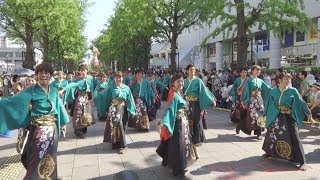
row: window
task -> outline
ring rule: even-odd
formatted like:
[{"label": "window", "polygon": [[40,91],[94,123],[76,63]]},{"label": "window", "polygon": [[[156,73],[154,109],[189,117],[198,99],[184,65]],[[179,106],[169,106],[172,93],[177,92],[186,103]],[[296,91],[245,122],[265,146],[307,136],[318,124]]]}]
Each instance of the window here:
[{"label": "window", "polygon": [[304,42],[305,40],[305,34],[302,32],[296,31],[296,35],[295,42]]},{"label": "window", "polygon": [[6,57],[6,52],[0,52],[0,57]]},{"label": "window", "polygon": [[214,47],[210,47],[209,51],[210,55],[212,55],[216,54],[216,48]]},{"label": "window", "polygon": [[213,45],[211,45],[207,47],[207,57],[214,56],[216,53],[216,47]]},{"label": "window", "polygon": [[22,52],[16,52],[16,57],[22,57]]}]

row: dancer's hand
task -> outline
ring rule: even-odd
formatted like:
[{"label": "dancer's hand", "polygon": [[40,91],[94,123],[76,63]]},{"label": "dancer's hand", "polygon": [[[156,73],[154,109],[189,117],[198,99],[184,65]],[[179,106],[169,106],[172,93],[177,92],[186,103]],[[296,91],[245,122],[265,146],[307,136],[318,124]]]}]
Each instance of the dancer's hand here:
[{"label": "dancer's hand", "polygon": [[215,102],[211,104],[211,108],[214,110],[216,106],[216,103]]},{"label": "dancer's hand", "polygon": [[67,131],[66,125],[65,125],[61,127],[61,130],[63,137],[66,137],[66,129]]},{"label": "dancer's hand", "polygon": [[58,95],[63,95],[64,94],[64,90],[62,90],[58,92],[60,94]]}]

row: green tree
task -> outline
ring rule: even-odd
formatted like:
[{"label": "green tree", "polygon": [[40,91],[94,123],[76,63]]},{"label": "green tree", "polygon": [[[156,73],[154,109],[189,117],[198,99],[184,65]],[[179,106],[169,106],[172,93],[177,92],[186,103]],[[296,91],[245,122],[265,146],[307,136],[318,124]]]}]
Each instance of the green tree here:
[{"label": "green tree", "polygon": [[[34,56],[34,49],[33,42],[36,41],[41,42],[44,61],[48,62],[50,57],[50,62],[54,64],[58,63],[59,67],[62,67],[63,60],[74,61],[79,61],[78,58],[82,58],[85,50],[85,39],[82,34],[85,24],[83,15],[87,6],[86,0],[30,0],[26,1],[10,0],[0,0],[0,27],[4,29],[9,37],[23,42],[26,46],[26,52],[25,61],[23,61],[23,67],[33,69],[35,65]],[[51,53],[58,53],[56,54],[49,54]]]},{"label": "green tree", "polygon": [[[53,3],[47,3],[47,8],[44,10],[48,13],[41,17],[40,29],[37,34],[37,39],[41,44],[43,48],[43,58],[44,62],[49,61],[49,49],[56,48],[62,49],[61,47],[54,44],[55,40],[59,42],[59,40],[63,35],[65,39],[67,35],[76,36],[74,35],[83,31],[85,24],[83,17],[84,11],[87,7],[85,1],[79,0],[60,0]],[[68,38],[73,38],[72,36]]]},{"label": "green tree", "polygon": [[304,11],[304,0],[263,0],[251,2],[250,3],[244,0],[227,0],[223,1],[219,0],[211,0],[215,5],[211,16],[208,21],[210,25],[214,21],[219,23],[209,36],[206,37],[202,43],[202,47],[210,37],[214,37],[222,33],[223,33],[224,38],[231,38],[235,37],[237,42],[237,67],[247,67],[247,53],[248,43],[247,39],[251,37],[251,31],[255,26],[260,30],[265,30],[272,31],[278,38],[282,39],[281,33],[285,32],[287,30],[290,32],[292,28],[305,32],[306,30],[307,24],[311,24],[311,21]]},{"label": "green tree", "polygon": [[159,33],[163,35],[170,44],[171,46],[171,51],[170,55],[171,63],[171,69],[176,71],[176,60],[175,62],[176,57],[177,41],[179,35],[185,30],[193,26],[198,24],[202,21],[207,20],[209,15],[213,13],[211,10],[213,5],[211,0],[151,0],[151,5],[156,13],[155,23],[159,28]]},{"label": "green tree", "polygon": [[99,59],[108,59],[109,63],[116,61],[119,69],[125,70],[130,67],[132,69],[138,67],[142,68],[147,68],[150,59],[151,39],[155,33],[155,25],[154,23],[155,15],[150,5],[149,0],[120,0],[116,5],[115,12],[114,16],[109,19],[105,29],[101,31],[101,35],[93,42],[99,49],[101,53]]},{"label": "green tree", "polygon": [[15,39],[17,38],[21,41],[26,45],[26,50],[25,61],[23,61],[23,67],[33,69],[36,63],[34,60],[34,48],[33,44],[35,32],[38,30],[37,25],[39,21],[43,14],[39,13],[45,9],[45,7],[41,0],[23,1],[19,2],[15,0],[0,0],[0,27],[5,30],[8,36]]}]

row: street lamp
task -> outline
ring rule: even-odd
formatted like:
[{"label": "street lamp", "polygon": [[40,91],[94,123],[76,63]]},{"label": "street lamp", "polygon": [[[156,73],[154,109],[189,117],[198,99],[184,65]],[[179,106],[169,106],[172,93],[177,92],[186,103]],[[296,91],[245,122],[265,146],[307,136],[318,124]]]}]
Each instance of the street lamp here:
[{"label": "street lamp", "polygon": [[178,59],[178,63],[177,61],[178,66],[178,70],[180,68],[179,65],[179,50],[177,53]]},{"label": "street lamp", "polygon": [[6,58],[7,70],[7,75],[8,73],[8,58],[9,56],[7,51],[6,53]]}]

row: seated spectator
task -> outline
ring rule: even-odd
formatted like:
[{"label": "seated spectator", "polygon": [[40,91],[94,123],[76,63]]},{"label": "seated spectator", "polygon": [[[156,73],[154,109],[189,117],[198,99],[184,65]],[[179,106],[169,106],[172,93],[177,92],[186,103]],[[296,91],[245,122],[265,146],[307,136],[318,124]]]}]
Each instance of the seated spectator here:
[{"label": "seated spectator", "polygon": [[223,108],[230,109],[232,105],[232,101],[230,99],[229,93],[231,90],[233,86],[233,81],[231,80],[229,80],[228,83],[225,83],[221,90],[221,96],[222,98],[220,102],[220,107]]},{"label": "seated spectator", "polygon": [[304,100],[304,101],[308,102],[309,85],[309,82],[307,78],[306,79],[307,73],[306,71],[301,71],[299,74],[299,79],[301,80],[300,85],[299,92]]},{"label": "seated spectator", "polygon": [[306,78],[310,81],[311,81],[315,80],[315,76],[310,72],[312,71],[310,67],[306,67],[305,70],[307,73],[307,74]]},{"label": "seated spectator", "polygon": [[315,83],[309,87],[311,87],[311,100],[309,104],[308,102],[308,105],[311,111],[313,119],[314,118],[319,118],[320,116],[319,117],[320,109],[320,83]]},{"label": "seated spectator", "polygon": [[214,90],[215,92],[220,91],[223,83],[221,79],[216,75],[214,77]]}]

